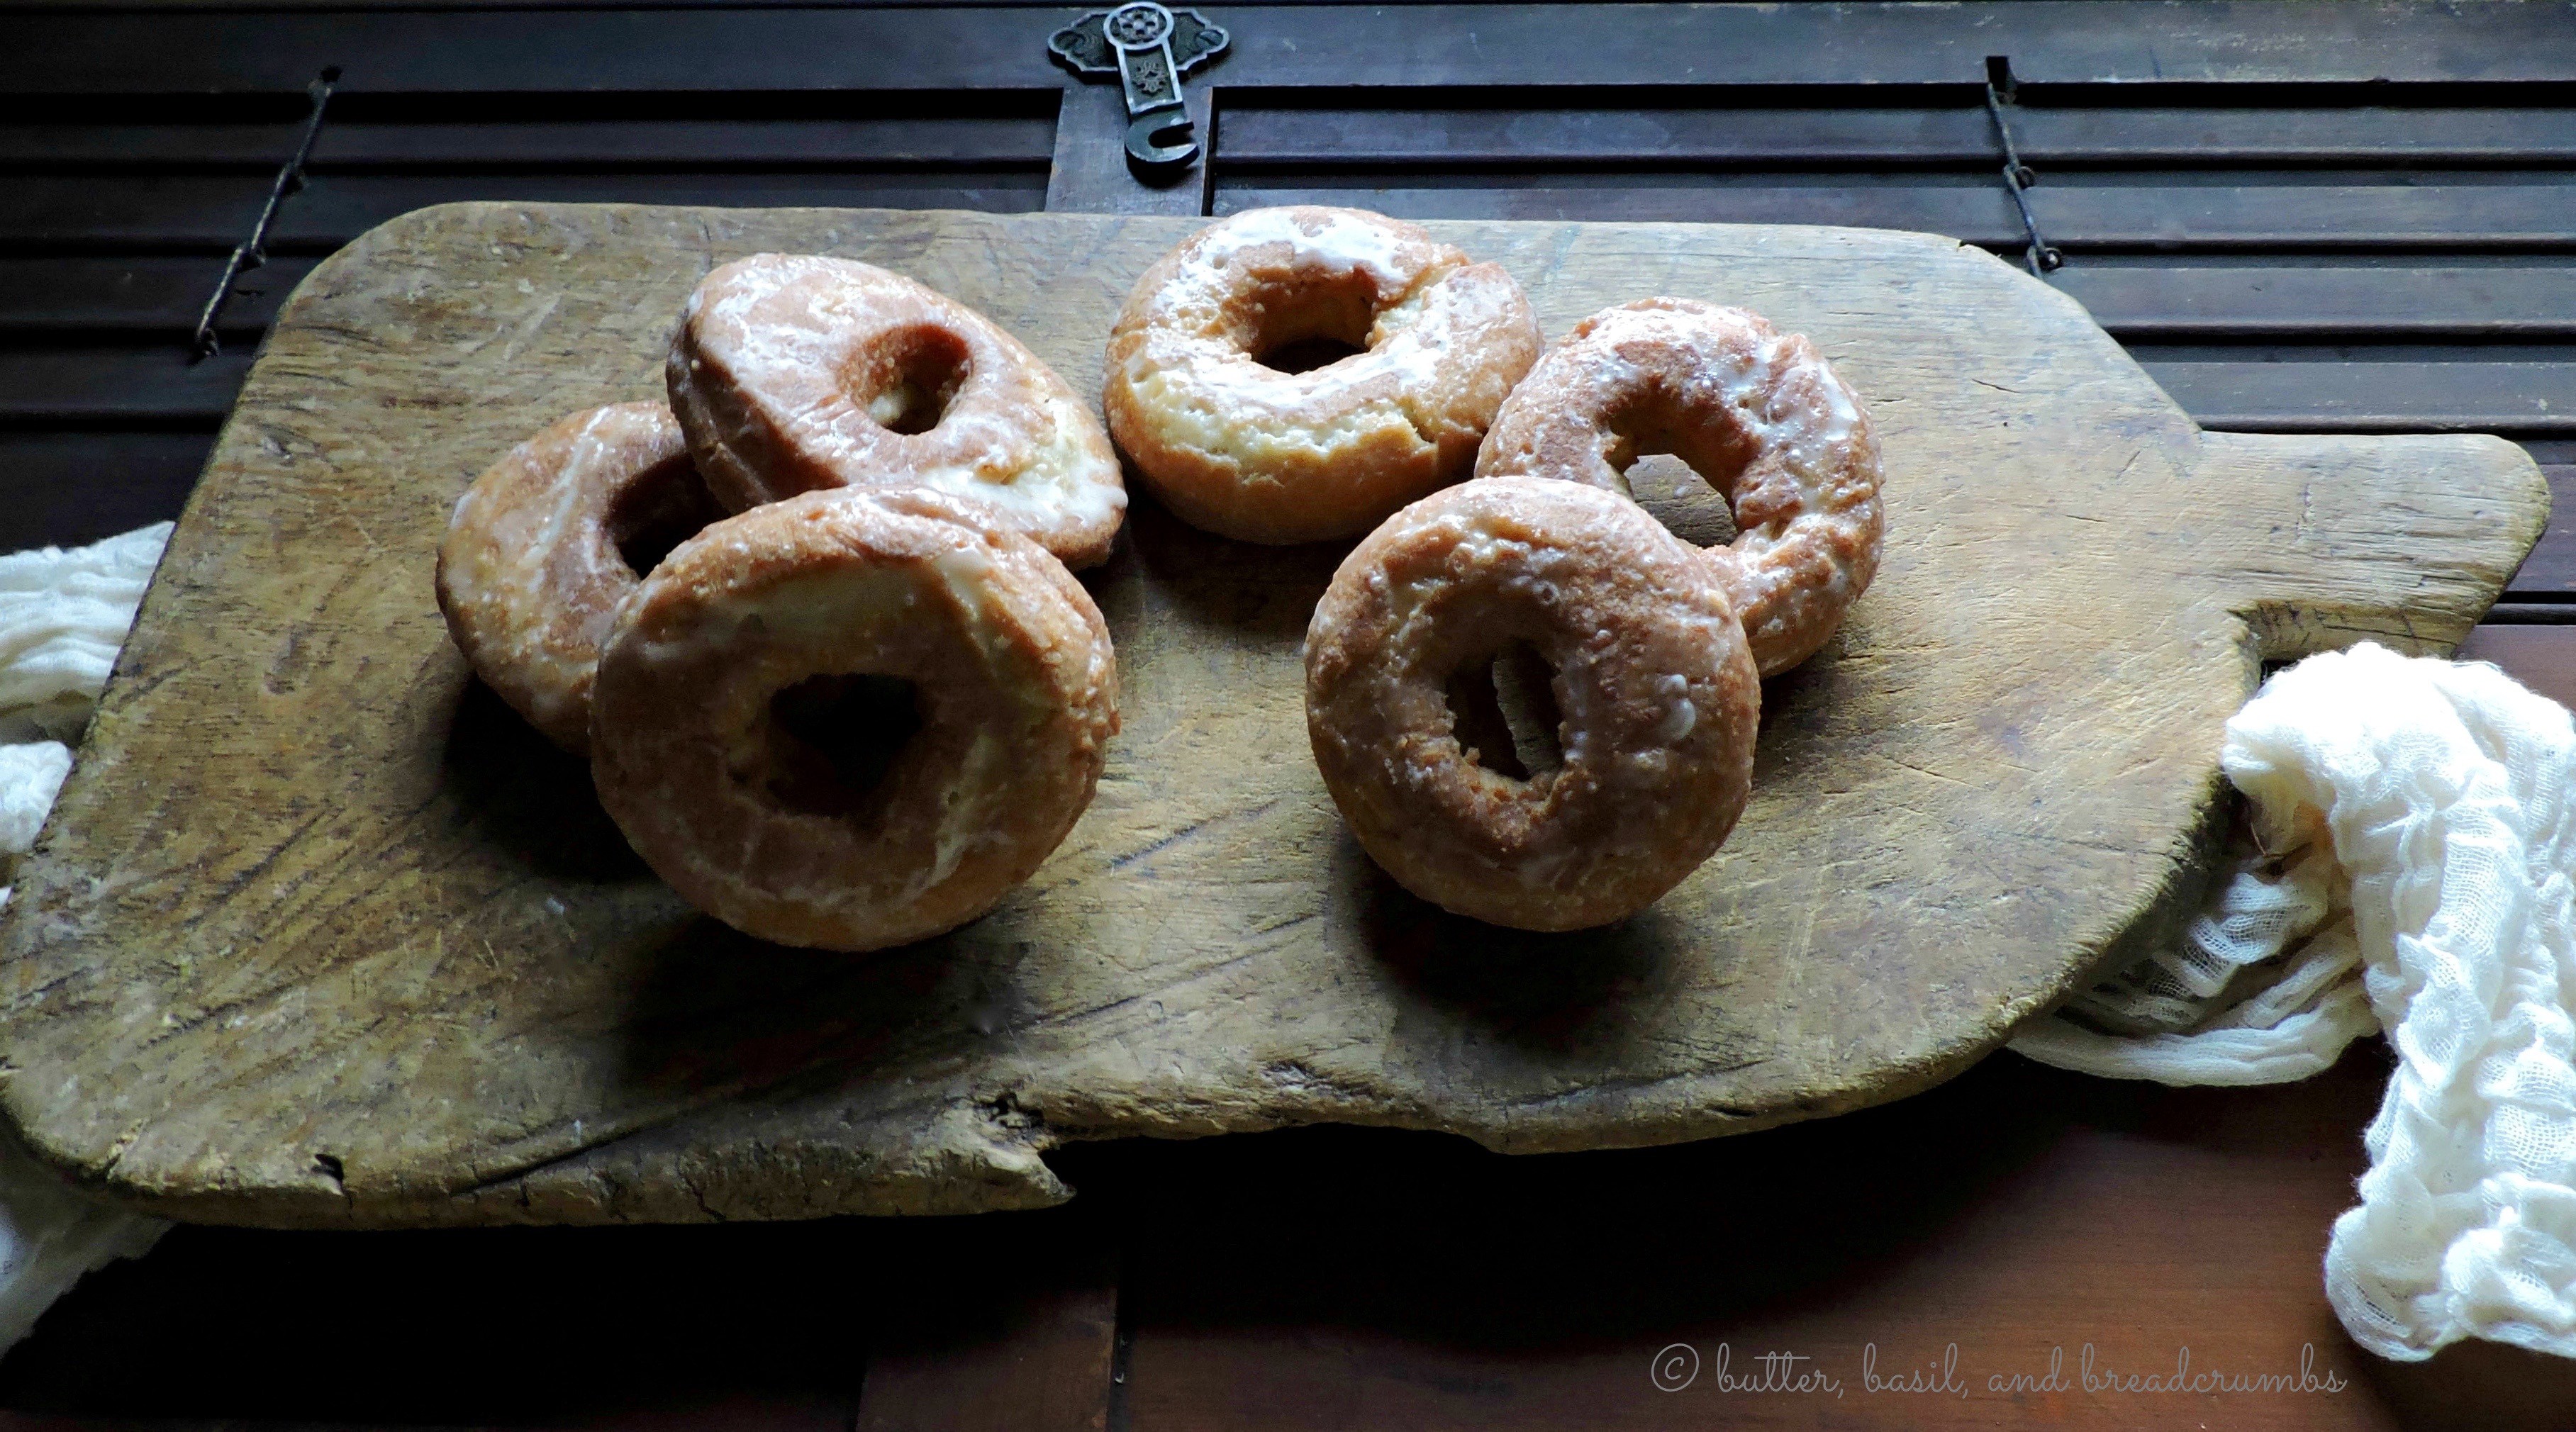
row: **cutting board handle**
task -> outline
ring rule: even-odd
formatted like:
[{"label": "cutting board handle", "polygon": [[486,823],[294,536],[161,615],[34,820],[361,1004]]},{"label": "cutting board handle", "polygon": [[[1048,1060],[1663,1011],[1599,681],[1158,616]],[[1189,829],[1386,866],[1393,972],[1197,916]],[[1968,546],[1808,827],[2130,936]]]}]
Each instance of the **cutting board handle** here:
[{"label": "cutting board handle", "polygon": [[2204,433],[2190,481],[2235,494],[2205,510],[2228,512],[2228,525],[2196,533],[2187,547],[2227,592],[2266,660],[2286,660],[2371,639],[2414,654],[2448,655],[2478,622],[2544,531],[2551,506],[2548,486],[2536,463],[2519,445],[2488,435],[2285,436]]}]

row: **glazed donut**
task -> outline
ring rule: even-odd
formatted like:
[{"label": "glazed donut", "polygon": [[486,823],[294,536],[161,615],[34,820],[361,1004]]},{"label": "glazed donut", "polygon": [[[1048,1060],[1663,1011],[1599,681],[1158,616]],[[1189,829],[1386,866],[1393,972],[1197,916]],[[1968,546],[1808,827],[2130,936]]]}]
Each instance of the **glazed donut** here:
[{"label": "glazed donut", "polygon": [[1870,420],[1858,400],[1801,334],[1781,334],[1757,314],[1678,298],[1652,298],[1605,310],[1583,321],[1540,359],[1500,412],[1478,458],[1477,476],[1527,475],[1567,479],[1627,493],[1626,470],[1639,455],[1668,451],[1691,465],[1727,500],[1739,530],[1730,547],[1715,550],[1764,677],[1790,668],[1820,649],[1877,571],[1883,536],[1880,453]]},{"label": "glazed donut", "polygon": [[874,488],[804,494],[718,522],[673,551],[626,605],[598,665],[591,766],[601,802],[645,861],[694,905],[744,932],[779,943],[857,952],[920,940],[975,919],[1036,870],[1090,803],[1117,720],[1115,663],[1104,619],[1080,583],[1032,540],[988,525],[978,506],[932,490]]},{"label": "glazed donut", "polygon": [[486,684],[555,744],[576,755],[587,752],[593,671],[618,605],[673,544],[722,516],[690,461],[677,424],[660,402],[636,402],[594,409],[563,418],[512,450],[471,484],[454,509],[436,561],[436,595],[454,641]]},{"label": "glazed donut", "polygon": [[[1760,695],[1754,664],[1717,570],[1638,505],[1613,493],[1565,482],[1512,478],[1475,480],[1410,505],[1358,544],[1338,569],[1313,617],[1305,647],[1310,741],[1330,795],[1368,853],[1405,888],[1457,914],[1531,931],[1575,930],[1619,920],[1656,900],[1721,846],[1749,798]],[[1531,708],[1517,733],[1486,702],[1516,683]]]},{"label": "glazed donut", "polygon": [[1106,559],[1127,503],[1119,464],[1096,417],[1043,361],[984,316],[908,278],[867,264],[827,257],[763,254],[725,264],[709,274],[687,300],[666,369],[669,402],[716,497],[735,513],[803,491],[846,486],[925,486],[976,502],[1072,566]]},{"label": "glazed donut", "polygon": [[[1485,429],[1539,352],[1537,325],[1521,288],[1498,264],[1476,263],[1415,225],[1358,210],[1297,206],[1246,211],[1205,227],[1147,269],[1124,304],[1107,349],[1105,403],[1111,434],[1155,496],[1188,523],[1224,536],[1262,543],[1295,543],[1364,533],[1401,505],[1466,477]],[[1265,361],[1318,340],[1366,349],[1306,372],[1280,372]]]}]

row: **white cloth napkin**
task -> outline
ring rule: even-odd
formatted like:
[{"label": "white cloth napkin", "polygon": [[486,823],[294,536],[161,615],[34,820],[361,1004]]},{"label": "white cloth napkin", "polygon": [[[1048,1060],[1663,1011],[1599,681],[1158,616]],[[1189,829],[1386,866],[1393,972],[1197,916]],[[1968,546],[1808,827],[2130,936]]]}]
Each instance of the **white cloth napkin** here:
[{"label": "white cloth napkin", "polygon": [[[73,759],[66,741],[76,739],[110,671],[171,530],[166,521],[70,551],[48,548],[0,557],[0,860],[14,880],[16,860],[31,848]],[[169,1227],[164,1221],[132,1214],[86,1198],[14,1143],[0,1139],[0,1350],[24,1338],[44,1310],[85,1274],[119,1257],[139,1256]]]},{"label": "white cloth napkin", "polygon": [[2229,724],[2221,764],[2248,802],[2250,841],[2178,948],[2114,974],[2016,1036],[2014,1049],[2060,1068],[2179,1084],[2249,1084],[2299,1079],[2327,1067],[2353,1037],[2386,1029],[2400,1064],[2364,1140],[2371,1162],[2356,1206],[2336,1220],[2325,1265],[2328,1299],[2355,1341],[2386,1358],[2415,1361],[2468,1336],[2576,1357],[2576,882],[2576,728],[2567,709],[2525,689],[2489,665],[2410,659],[2370,644],[2308,659],[2276,675]]}]

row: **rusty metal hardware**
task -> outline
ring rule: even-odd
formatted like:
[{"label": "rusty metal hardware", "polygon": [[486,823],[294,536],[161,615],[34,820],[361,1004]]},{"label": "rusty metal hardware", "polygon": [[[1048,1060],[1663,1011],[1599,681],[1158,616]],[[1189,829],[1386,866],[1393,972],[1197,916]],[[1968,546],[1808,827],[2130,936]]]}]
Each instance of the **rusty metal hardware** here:
[{"label": "rusty metal hardware", "polygon": [[2062,251],[2044,240],[2026,194],[2036,183],[2035,174],[2019,157],[2004,106],[2017,104],[2017,89],[2007,56],[1988,56],[1985,101],[2004,154],[2002,176],[2006,190],[2016,206],[2029,241],[2024,261],[2032,274],[2041,278],[2063,265]]},{"label": "rusty metal hardware", "polygon": [[1129,122],[1124,141],[1130,163],[1144,177],[1164,178],[1190,165],[1200,153],[1180,91],[1181,79],[1222,55],[1230,43],[1229,33],[1193,10],[1167,8],[1150,0],[1137,1],[1090,14],[1051,35],[1047,48],[1057,61],[1085,79],[1117,77],[1121,83]]},{"label": "rusty metal hardware", "polygon": [[306,87],[311,107],[296,148],[277,173],[249,237],[231,252],[203,309],[192,336],[192,352],[198,360],[213,356],[221,349],[217,326],[241,275],[261,266],[266,260],[265,244],[284,199],[304,186],[304,171],[324,120],[326,108],[340,76],[339,67],[326,68]]}]

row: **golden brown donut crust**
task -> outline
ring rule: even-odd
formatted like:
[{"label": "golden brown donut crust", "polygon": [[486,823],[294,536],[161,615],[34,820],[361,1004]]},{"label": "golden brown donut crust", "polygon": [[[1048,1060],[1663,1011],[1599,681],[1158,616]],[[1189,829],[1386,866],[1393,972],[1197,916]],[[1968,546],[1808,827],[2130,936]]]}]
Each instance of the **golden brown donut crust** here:
[{"label": "golden brown donut crust", "polygon": [[1126,508],[1121,470],[1097,417],[1043,361],[985,316],[907,277],[864,263],[818,256],[761,254],[713,270],[688,299],[665,370],[671,405],[712,490],[735,513],[803,491],[849,486],[925,486],[980,504],[997,524],[1025,534],[1069,564],[1082,567],[1106,559]]},{"label": "golden brown donut crust", "polygon": [[[1367,530],[1404,503],[1465,478],[1494,413],[1537,356],[1540,336],[1527,298],[1507,272],[1434,240],[1421,227],[1352,208],[1296,206],[1245,211],[1206,227],[1147,269],[1123,306],[1108,347],[1104,401],[1111,434],[1155,496],[1188,523],[1225,536],[1266,544],[1348,537]],[[1257,361],[1284,346],[1317,337],[1365,345],[1367,350],[1305,373],[1281,373]]]},{"label": "golden brown donut crust", "polygon": [[661,530],[676,538],[721,516],[692,465],[674,417],[659,401],[612,405],[567,416],[513,449],[471,484],[454,509],[437,560],[436,594],[453,639],[486,684],[558,746],[577,755],[587,750],[594,668],[618,606],[640,581],[620,547]]},{"label": "golden brown donut crust", "polygon": [[1804,661],[1826,642],[1877,571],[1883,540],[1880,451],[1864,406],[1801,334],[1781,334],[1758,314],[1677,298],[1650,298],[1604,311],[1584,320],[1540,359],[1498,414],[1478,460],[1477,476],[1527,475],[1567,479],[1627,494],[1626,469],[1640,455],[1667,451],[1685,460],[1727,498],[1739,530],[1731,545],[1710,552],[1727,570],[1730,590],[1764,677]]},{"label": "golden brown donut crust", "polygon": [[[1368,853],[1407,889],[1454,912],[1501,925],[1549,932],[1614,922],[1650,904],[1702,863],[1726,838],[1749,797],[1760,682],[1717,570],[1629,499],[1565,481],[1480,479],[1438,493],[1399,512],[1348,554],[1316,609],[1307,638],[1307,714],[1313,752],[1335,802]],[[1563,764],[1521,781],[1488,768],[1461,746],[1446,686],[1458,669],[1514,641],[1530,643],[1552,668]]]},{"label": "golden brown donut crust", "polygon": [[[979,508],[921,488],[803,494],[717,523],[672,552],[625,608],[600,663],[594,710],[593,771],[601,801],[642,857],[693,904],[744,932],[781,943],[854,952],[931,937],[977,917],[1038,868],[1090,802],[1117,719],[1115,665],[1106,625],[1088,594],[1061,564],[1025,537],[986,526]],[[919,726],[870,787],[848,790],[825,754],[789,732],[772,697],[811,678],[865,674],[913,682]]]}]

